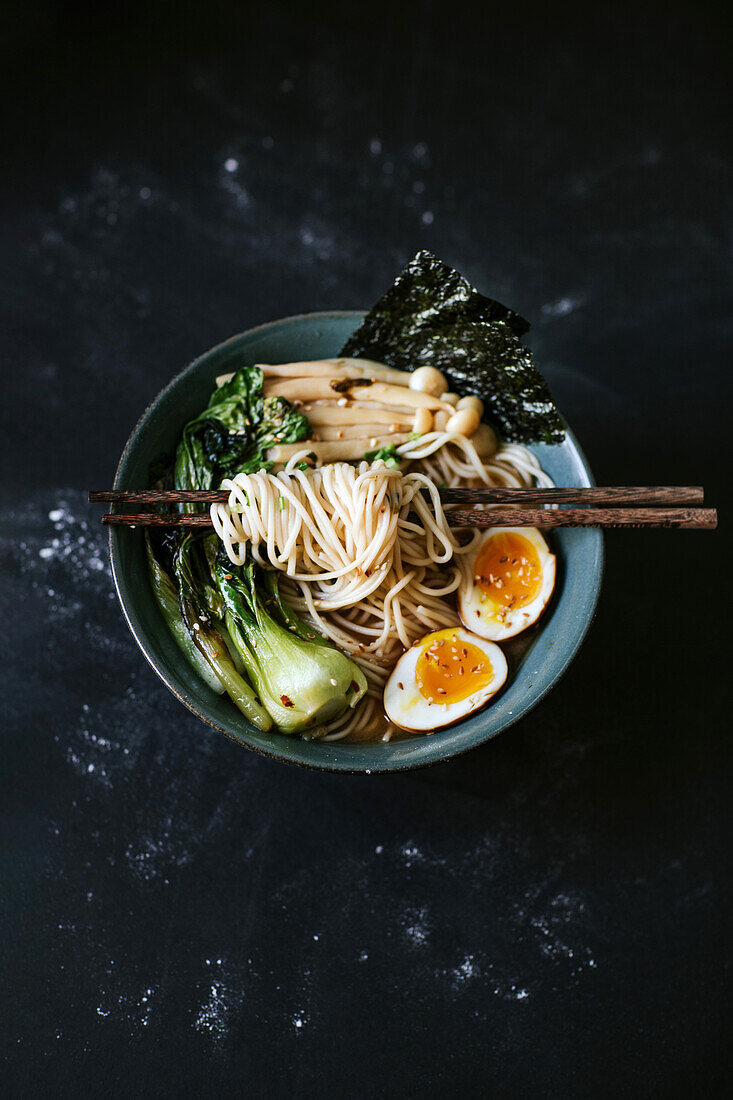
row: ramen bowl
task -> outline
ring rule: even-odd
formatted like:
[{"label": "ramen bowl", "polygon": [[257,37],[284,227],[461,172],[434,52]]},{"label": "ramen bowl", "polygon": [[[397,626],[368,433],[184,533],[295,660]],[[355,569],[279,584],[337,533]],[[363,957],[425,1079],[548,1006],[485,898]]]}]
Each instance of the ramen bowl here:
[{"label": "ramen bowl", "polygon": [[[170,691],[201,720],[242,745],[276,759],[321,770],[367,773],[399,771],[441,762],[483,744],[527,715],[546,695],[570,665],[591,623],[599,596],[603,565],[603,537],[597,529],[557,529],[552,536],[558,563],[558,577],[553,600],[518,664],[513,668],[508,686],[487,708],[454,725],[431,734],[385,743],[355,743],[309,741],[273,731],[261,732],[237,710],[226,695],[218,696],[195,675],[164,623],[150,588],[142,531],[121,527],[110,529],[110,551],[115,587],[130,630],[149,663]],[[145,411],[129,437],[118,466],[114,488],[137,489],[147,486],[149,466],[163,454],[173,452],[185,423],[205,408],[218,376],[246,364],[335,357],[364,315],[359,311],[308,314],[284,318],[236,335],[201,355],[171,381]],[[559,486],[581,487],[593,484],[591,471],[570,429],[560,445],[532,447],[544,469]]]}]

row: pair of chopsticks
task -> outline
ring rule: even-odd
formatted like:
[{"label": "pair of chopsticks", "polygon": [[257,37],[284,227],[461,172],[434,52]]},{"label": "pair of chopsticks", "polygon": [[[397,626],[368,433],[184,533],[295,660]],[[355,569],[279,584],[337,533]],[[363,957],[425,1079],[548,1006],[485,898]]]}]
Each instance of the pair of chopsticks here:
[{"label": "pair of chopsticks", "polygon": [[[702,487],[589,487],[583,488],[509,489],[505,488],[440,488],[439,493],[442,504],[465,505],[467,509],[446,512],[449,525],[459,527],[591,527],[614,528],[630,527],[714,529],[717,525],[716,509],[702,507],[704,496]],[[187,503],[207,504],[228,502],[229,494],[226,490],[146,490],[89,491],[89,502],[129,505]],[[209,512],[194,514],[147,512],[134,513],[109,513],[102,516],[102,523],[111,526],[182,527],[212,527]],[[503,508],[472,510],[470,505],[520,505],[515,509]],[[541,505],[567,505],[571,506],[549,510]]]}]

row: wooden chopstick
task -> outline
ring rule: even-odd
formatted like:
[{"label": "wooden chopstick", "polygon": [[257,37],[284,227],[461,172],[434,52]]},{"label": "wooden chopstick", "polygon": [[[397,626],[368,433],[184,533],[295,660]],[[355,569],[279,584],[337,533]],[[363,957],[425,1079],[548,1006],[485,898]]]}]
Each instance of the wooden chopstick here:
[{"label": "wooden chopstick", "polygon": [[[625,506],[659,506],[674,507],[703,505],[704,493],[702,487],[639,486],[634,487],[522,488],[440,488],[439,493],[442,502],[452,504],[551,504]],[[162,504],[167,503],[225,503],[231,494],[226,490],[109,490],[89,492],[89,502]]]},{"label": "wooden chopstick", "polygon": [[[525,527],[682,528],[713,529],[718,526],[716,509],[694,508],[615,508],[573,509],[495,509],[447,512],[446,517],[450,526],[486,528],[491,527]],[[190,514],[172,513],[141,513],[137,514],[106,514],[102,516],[102,523],[109,526],[180,527],[212,527],[209,513]]]}]

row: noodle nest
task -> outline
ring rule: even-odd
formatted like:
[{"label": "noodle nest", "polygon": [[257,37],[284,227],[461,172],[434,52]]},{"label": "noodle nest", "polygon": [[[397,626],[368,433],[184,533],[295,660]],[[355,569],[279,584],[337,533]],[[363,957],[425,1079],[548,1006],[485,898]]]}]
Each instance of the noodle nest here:
[{"label": "noodle nest", "polygon": [[233,565],[243,565],[249,553],[258,564],[284,573],[283,591],[289,602],[363,669],[368,681],[368,693],[360,705],[319,734],[327,739],[390,739],[393,731],[382,714],[383,685],[401,653],[426,634],[460,622],[450,595],[470,581],[464,559],[480,536],[479,530],[450,528],[438,486],[516,487],[553,484],[531,452],[519,445],[503,445],[488,463],[482,462],[469,438],[454,433],[431,432],[396,448],[404,468],[392,469],[381,460],[356,466],[344,462],[299,470],[309,450],[293,455],[281,473],[240,474],[221,483],[229,493],[228,503],[211,505],[211,519]]}]

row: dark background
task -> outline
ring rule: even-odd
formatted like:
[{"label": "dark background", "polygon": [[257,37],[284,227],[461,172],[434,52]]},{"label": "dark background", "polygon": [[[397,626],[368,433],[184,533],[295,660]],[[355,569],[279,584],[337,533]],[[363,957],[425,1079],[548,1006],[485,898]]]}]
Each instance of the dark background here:
[{"label": "dark background", "polygon": [[51,2],[6,7],[1,69],[6,180],[3,186],[0,608],[3,624],[1,983],[6,1096],[46,1096],[713,1096],[723,1089],[729,1016],[728,851],[730,546],[725,530],[609,534],[607,575],[595,626],[569,674],[539,709],[496,741],[451,764],[397,777],[347,777],[301,771],[247,753],[198,722],[161,686],[130,638],[113,594],[98,513],[85,503],[86,488],[110,484],[125,439],[143,407],[190,358],[230,334],[295,311],[369,306],[418,247],[428,247],[533,321],[532,346],[601,483],[701,483],[722,507],[730,469],[728,87],[723,7],[454,5],[226,4],[212,0],[194,13],[175,3],[100,5],[93,12]]}]

